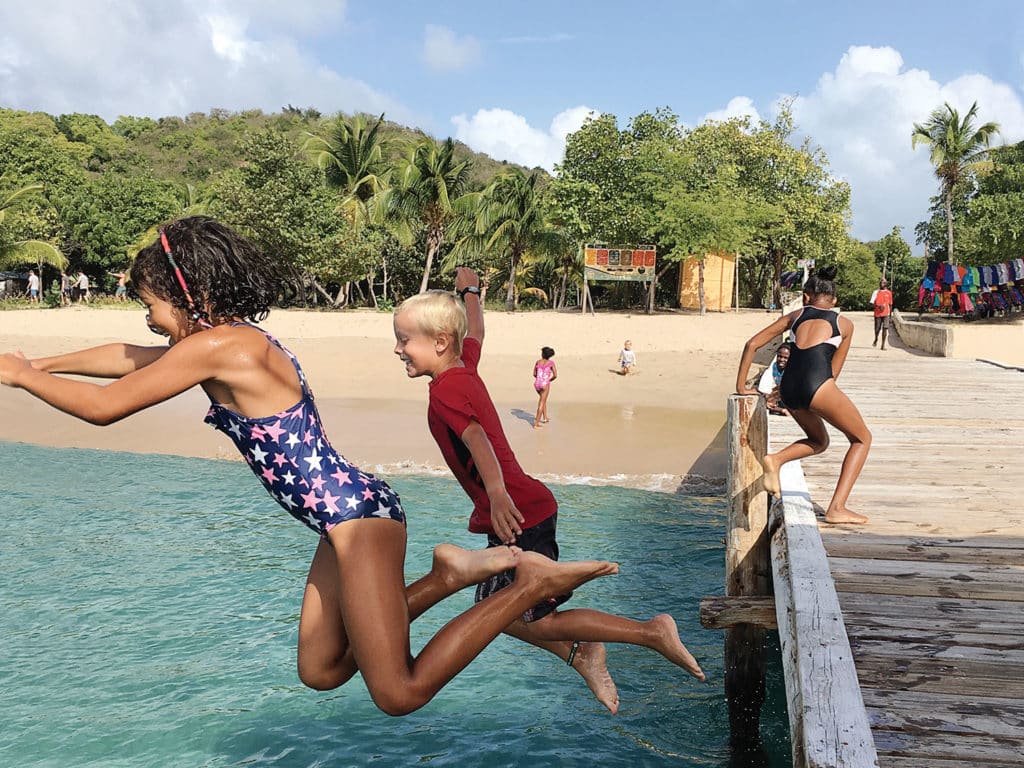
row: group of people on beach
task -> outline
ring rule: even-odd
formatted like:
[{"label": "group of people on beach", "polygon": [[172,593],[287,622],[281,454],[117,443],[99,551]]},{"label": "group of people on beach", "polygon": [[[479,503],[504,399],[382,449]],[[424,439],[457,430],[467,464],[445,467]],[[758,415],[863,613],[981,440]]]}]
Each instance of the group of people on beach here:
[{"label": "group of people on beach", "polygon": [[[296,357],[256,323],[266,317],[285,277],[279,262],[231,229],[208,217],[191,217],[168,223],[134,261],[129,278],[146,309],[148,328],[168,341],[158,346],[113,344],[32,360],[17,352],[0,355],[0,383],[20,388],[60,410],[96,425],[110,424],[199,385],[211,401],[205,420],[232,441],[274,501],[319,536],[305,585],[298,630],[297,668],[302,683],[317,690],[337,688],[359,671],[375,703],[384,712],[399,716],[423,706],[502,632],[556,655],[580,674],[597,699],[614,714],[620,705],[617,689],[607,667],[604,643],[626,643],[649,648],[701,681],[705,674],[681,641],[674,618],[664,613],[643,622],[590,609],[561,609],[575,590],[592,579],[618,573],[618,564],[597,560],[560,563],[556,532],[558,503],[549,488],[523,471],[508,442],[495,406],[478,371],[486,333],[478,277],[471,269],[458,268],[453,292],[433,290],[408,298],[394,312],[395,351],[409,378],[430,378],[427,425],[452,472],[473,504],[468,530],[487,536],[487,548],[473,552],[443,542],[434,549],[431,572],[405,585],[406,514],[399,496],[382,480],[353,466],[329,441],[306,376]],[[825,420],[841,429],[852,442],[826,521],[864,522],[845,507],[850,487],[865,459],[871,438],[856,409],[835,384],[850,345],[852,323],[836,314],[833,275],[823,269],[804,286],[804,308],[773,323],[746,343],[740,365],[736,391],[747,394],[746,375],[756,349],[788,329],[793,339],[781,384],[782,399],[808,437],[765,459],[765,488],[778,495],[778,469],[784,462],[823,451],[828,443]],[[469,586],[476,586],[475,604],[447,624],[413,657],[408,624],[441,600]],[[557,376],[553,349],[545,347],[533,370],[539,402],[534,426],[547,422],[546,392]],[[627,340],[619,360],[625,374],[637,363]],[[105,385],[67,378],[66,374],[114,380]]]}]

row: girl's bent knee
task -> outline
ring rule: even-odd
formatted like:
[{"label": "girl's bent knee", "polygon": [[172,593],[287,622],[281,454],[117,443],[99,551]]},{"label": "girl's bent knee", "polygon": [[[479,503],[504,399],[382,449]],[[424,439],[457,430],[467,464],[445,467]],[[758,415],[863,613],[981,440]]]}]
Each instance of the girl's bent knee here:
[{"label": "girl's bent knee", "polygon": [[322,691],[327,691],[335,689],[344,684],[351,676],[347,676],[343,674],[338,670],[319,669],[315,670],[305,669],[300,666],[298,670],[298,676],[303,685],[313,690]]},{"label": "girl's bent knee", "polygon": [[405,716],[419,709],[429,701],[429,697],[421,697],[412,692],[407,691],[371,691],[371,697],[378,708],[384,713],[390,716],[397,717]]}]

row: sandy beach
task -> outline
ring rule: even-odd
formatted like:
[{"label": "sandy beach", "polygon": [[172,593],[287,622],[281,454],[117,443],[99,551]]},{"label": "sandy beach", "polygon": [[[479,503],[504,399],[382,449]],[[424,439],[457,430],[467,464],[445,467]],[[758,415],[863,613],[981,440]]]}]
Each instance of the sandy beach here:
[{"label": "sandy beach", "polygon": [[[603,482],[672,491],[684,480],[720,479],[725,476],[724,431],[726,398],[733,390],[736,367],[743,342],[772,318],[762,310],[718,314],[610,314],[586,315],[548,311],[510,314],[490,311],[481,369],[513,448],[526,471],[544,479],[574,482]],[[331,313],[277,310],[262,324],[298,355],[309,377],[333,443],[349,459],[373,472],[448,472],[426,426],[427,378],[409,380],[395,355],[390,314],[366,311]],[[231,443],[202,422],[207,401],[199,388],[109,427],[95,427],[55,411],[21,391],[0,386],[0,440],[48,445],[237,459]],[[142,344],[160,343],[147,329],[142,309],[72,308],[0,312],[0,351],[20,349],[31,358],[117,341]],[[553,346],[559,375],[549,398],[550,424],[537,431],[531,426],[537,399],[532,387],[532,368],[542,345]],[[639,364],[639,374],[623,378],[616,373],[616,357],[625,338],[632,339]],[[853,345],[870,348],[870,320],[865,317]]]}]

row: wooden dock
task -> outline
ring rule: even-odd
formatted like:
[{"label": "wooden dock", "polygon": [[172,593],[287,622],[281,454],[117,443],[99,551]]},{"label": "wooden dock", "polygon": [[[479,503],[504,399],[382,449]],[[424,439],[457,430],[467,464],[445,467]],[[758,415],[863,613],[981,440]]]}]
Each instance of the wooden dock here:
[{"label": "wooden dock", "polygon": [[[820,518],[831,497],[846,446],[845,437],[831,429],[831,449],[783,473],[784,496],[811,498],[835,589],[879,765],[883,768],[1006,768],[1024,765],[1024,373],[981,362],[928,357],[897,345],[885,352],[871,348],[870,318],[857,318],[854,346],[839,384],[861,411],[874,436],[871,454],[850,499],[850,508],[872,518],[868,526],[828,526]],[[769,417],[769,451],[803,435],[791,418]],[[776,603],[782,599],[776,570]]]}]

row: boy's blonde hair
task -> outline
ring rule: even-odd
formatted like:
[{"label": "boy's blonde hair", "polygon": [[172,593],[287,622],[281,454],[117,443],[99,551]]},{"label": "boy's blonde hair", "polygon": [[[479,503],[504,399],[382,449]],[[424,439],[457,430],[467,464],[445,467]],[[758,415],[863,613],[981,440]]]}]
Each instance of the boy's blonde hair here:
[{"label": "boy's blonde hair", "polygon": [[451,335],[456,353],[461,355],[463,342],[468,332],[468,323],[465,308],[452,292],[440,290],[429,290],[429,291],[412,296],[403,301],[396,310],[396,314],[408,312],[423,333],[433,335],[443,332]]}]

